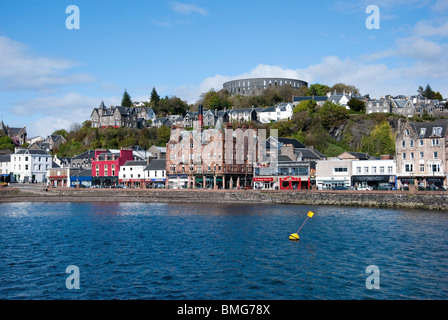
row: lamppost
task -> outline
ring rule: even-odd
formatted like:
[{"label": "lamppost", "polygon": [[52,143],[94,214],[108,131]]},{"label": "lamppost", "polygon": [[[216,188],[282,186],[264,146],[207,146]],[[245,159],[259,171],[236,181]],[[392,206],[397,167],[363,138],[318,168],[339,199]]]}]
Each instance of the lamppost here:
[{"label": "lamppost", "polygon": [[433,169],[432,172],[433,170],[433,179],[432,190],[435,190],[435,176],[436,164],[434,164],[432,165]]}]

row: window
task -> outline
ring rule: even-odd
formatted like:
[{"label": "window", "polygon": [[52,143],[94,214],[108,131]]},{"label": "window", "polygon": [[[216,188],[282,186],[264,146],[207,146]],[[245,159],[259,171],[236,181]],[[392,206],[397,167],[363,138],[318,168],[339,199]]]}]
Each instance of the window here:
[{"label": "window", "polygon": [[437,159],[438,157],[438,153],[436,150],[433,154],[434,159]]},{"label": "window", "polygon": [[414,153],[412,152],[410,153],[411,159],[414,159]]},{"label": "window", "polygon": [[405,167],[405,172],[412,172],[413,170],[413,164],[406,164]]},{"label": "window", "polygon": [[439,139],[432,139],[432,146],[439,146]]},{"label": "window", "polygon": [[424,172],[425,168],[426,167],[422,164],[420,164],[420,172]]},{"label": "window", "polygon": [[364,167],[364,173],[367,173],[365,174],[369,173],[369,167]]},{"label": "window", "polygon": [[25,157],[25,161],[28,161],[28,157]]},{"label": "window", "polygon": [[426,128],[421,128],[420,131],[420,136],[424,136],[426,132]]},{"label": "window", "polygon": [[409,128],[408,130],[407,128],[405,132],[406,136],[409,136],[410,132]]},{"label": "window", "polygon": [[385,167],[384,166],[380,166],[380,170],[379,168],[380,172],[380,173],[384,173],[385,171]]},{"label": "window", "polygon": [[112,176],[115,176],[115,165],[111,165],[112,169]]},{"label": "window", "polygon": [[403,159],[406,159],[406,153],[403,153],[402,155]]},{"label": "window", "polygon": [[423,159],[424,157],[424,152],[420,152],[419,155],[420,153],[420,158]]},{"label": "window", "polygon": [[440,165],[438,164],[428,164],[428,171],[431,172],[440,172]]},{"label": "window", "polygon": [[96,175],[98,178],[99,174],[99,165],[96,165]]},{"label": "window", "polygon": [[442,128],[440,127],[434,127],[433,130],[432,135],[441,136],[442,130]]},{"label": "window", "polygon": [[28,165],[26,163],[25,168],[25,170],[28,170]]},{"label": "window", "polygon": [[334,168],[334,172],[337,173],[344,172],[348,172],[348,168],[346,167],[341,167],[337,168]]},{"label": "window", "polygon": [[404,139],[402,142],[402,146],[403,148],[406,147],[406,143]]},{"label": "window", "polygon": [[372,169],[372,173],[376,173],[377,171],[377,170],[376,166],[373,166]]},{"label": "window", "polygon": [[422,140],[419,140],[419,146],[424,146],[424,140],[420,139]]},{"label": "window", "polygon": [[108,176],[108,165],[104,165],[104,176]]},{"label": "window", "polygon": [[359,175],[361,172],[361,167],[356,167],[356,171]]},{"label": "window", "polygon": [[410,147],[414,147],[414,141],[412,140],[410,140]]},{"label": "window", "polygon": [[392,166],[388,166],[388,173],[392,173],[393,171],[393,167]]}]

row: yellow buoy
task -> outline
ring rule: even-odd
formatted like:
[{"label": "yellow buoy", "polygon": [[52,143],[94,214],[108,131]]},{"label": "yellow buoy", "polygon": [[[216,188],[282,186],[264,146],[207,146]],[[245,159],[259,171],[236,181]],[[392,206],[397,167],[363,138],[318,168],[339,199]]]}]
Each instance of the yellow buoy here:
[{"label": "yellow buoy", "polygon": [[289,240],[296,241],[300,240],[299,239],[299,235],[296,233],[294,233],[289,236]]}]

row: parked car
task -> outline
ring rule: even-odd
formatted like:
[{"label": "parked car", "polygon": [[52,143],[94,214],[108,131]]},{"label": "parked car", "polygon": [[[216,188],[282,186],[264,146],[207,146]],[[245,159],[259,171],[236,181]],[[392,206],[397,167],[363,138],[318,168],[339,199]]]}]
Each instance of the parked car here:
[{"label": "parked car", "polygon": [[335,186],[331,189],[334,190],[347,190],[347,187],[343,186]]}]

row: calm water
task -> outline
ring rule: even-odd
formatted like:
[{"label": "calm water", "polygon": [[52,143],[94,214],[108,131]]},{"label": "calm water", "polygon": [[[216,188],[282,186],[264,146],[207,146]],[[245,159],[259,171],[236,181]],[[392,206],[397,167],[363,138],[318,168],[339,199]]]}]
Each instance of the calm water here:
[{"label": "calm water", "polygon": [[[0,205],[0,299],[223,299],[263,299],[272,300],[295,299],[448,299],[448,212],[442,212],[313,206],[261,205],[195,205],[123,203],[19,203]],[[66,268],[70,265],[77,265],[80,271],[80,290],[66,289]],[[366,267],[375,264],[380,270],[380,289],[366,289]],[[288,242],[289,234],[295,232],[305,220],[308,210],[315,211],[315,216],[306,223],[300,233],[301,241]]]}]

